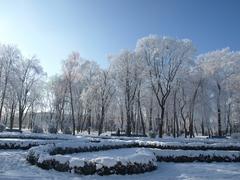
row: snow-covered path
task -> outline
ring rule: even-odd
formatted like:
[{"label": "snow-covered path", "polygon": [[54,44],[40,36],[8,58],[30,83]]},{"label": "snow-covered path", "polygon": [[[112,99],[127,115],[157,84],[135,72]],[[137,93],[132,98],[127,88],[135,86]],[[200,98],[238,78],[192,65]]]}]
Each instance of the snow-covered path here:
[{"label": "snow-covered path", "polygon": [[158,169],[152,172],[138,175],[124,176],[113,175],[101,177],[96,175],[92,176],[82,176],[75,174],[65,173],[59,172],[52,170],[48,171],[29,164],[25,159],[26,151],[14,150],[0,150],[0,180],[16,180],[20,179],[22,180],[43,179],[58,180],[73,179],[92,180],[96,179],[103,180],[112,180],[110,179],[119,180],[123,179],[126,180],[132,180],[136,179],[140,180],[149,179],[147,180],[164,179],[221,179],[232,179],[236,180],[240,179],[240,163],[158,163]]}]

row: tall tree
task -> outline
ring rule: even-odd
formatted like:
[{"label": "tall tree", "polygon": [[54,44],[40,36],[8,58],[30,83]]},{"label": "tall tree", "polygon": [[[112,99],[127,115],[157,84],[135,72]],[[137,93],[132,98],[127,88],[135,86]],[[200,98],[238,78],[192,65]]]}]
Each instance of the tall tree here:
[{"label": "tall tree", "polygon": [[230,50],[229,48],[225,48],[225,49],[213,51],[199,56],[200,65],[209,78],[209,81],[212,81],[215,85],[214,90],[215,88],[214,92],[216,99],[217,118],[218,126],[218,135],[221,136],[223,135],[222,124],[222,105],[221,101],[223,90],[226,86],[226,84],[228,81],[230,77],[231,77],[239,71],[238,66],[238,62],[240,59],[240,53],[231,51]]},{"label": "tall tree", "polygon": [[67,85],[69,91],[70,99],[71,112],[72,120],[72,134],[75,135],[75,121],[74,104],[74,94],[73,85],[75,82],[77,78],[79,67],[79,63],[80,57],[78,53],[74,52],[73,53],[69,55],[68,59],[63,62],[63,66],[64,78],[66,79]]},{"label": "tall tree", "polygon": [[2,116],[2,112],[4,103],[6,96],[7,87],[9,83],[10,72],[11,73],[13,69],[13,64],[21,58],[21,55],[19,50],[15,47],[7,45],[5,45],[0,47],[1,49],[1,55],[0,59],[2,63],[2,68],[3,68],[1,72],[1,76],[4,78],[3,83],[1,86],[2,87],[0,107],[0,121],[1,123]]},{"label": "tall tree", "polygon": [[151,86],[156,98],[161,111],[160,117],[158,121],[158,132],[160,138],[163,134],[163,129],[165,110],[166,103],[172,89],[173,84],[178,71],[181,67],[183,63],[192,60],[194,49],[190,40],[181,40],[163,37],[150,36],[140,39],[137,44],[136,50],[140,55],[145,63],[146,64],[149,75]]},{"label": "tall tree", "polygon": [[34,92],[37,88],[35,88],[40,79],[43,77],[44,73],[42,68],[39,63],[39,60],[34,57],[33,57],[29,59],[24,59],[24,58],[15,65],[14,69],[14,73],[16,81],[15,82],[14,87],[16,91],[18,103],[18,112],[19,126],[19,130],[23,129],[22,128],[22,124],[25,116],[24,113],[26,113],[29,108],[31,104],[32,96]]}]

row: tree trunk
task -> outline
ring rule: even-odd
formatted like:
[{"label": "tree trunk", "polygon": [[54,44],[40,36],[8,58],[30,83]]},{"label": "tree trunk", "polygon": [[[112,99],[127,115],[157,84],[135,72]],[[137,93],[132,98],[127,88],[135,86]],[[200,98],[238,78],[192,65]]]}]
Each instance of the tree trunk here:
[{"label": "tree trunk", "polygon": [[150,106],[149,111],[149,131],[152,131],[152,118],[153,106],[152,108],[153,104],[153,101],[151,96]]},{"label": "tree trunk", "polygon": [[15,103],[13,100],[11,107],[10,118],[10,129],[12,130],[14,125],[15,111],[15,106],[16,108]]},{"label": "tree trunk", "polygon": [[98,135],[99,137],[102,133],[103,129],[103,125],[105,117],[105,108],[102,104],[101,110],[101,114],[99,126],[98,131]]},{"label": "tree trunk", "polygon": [[189,130],[190,138],[193,138],[194,136],[194,127],[193,123],[194,115],[194,109],[195,103],[197,96],[198,90],[201,84],[201,81],[199,81],[195,90],[194,91],[193,96],[190,102],[189,118]]},{"label": "tree trunk", "polygon": [[91,132],[91,110],[89,107],[88,109],[87,112],[88,110],[87,117],[87,129],[89,135]]},{"label": "tree trunk", "polygon": [[120,117],[121,123],[120,127],[121,131],[123,130],[124,120],[124,114],[122,105],[120,105],[120,114],[121,112]]},{"label": "tree trunk", "polygon": [[4,88],[2,94],[1,102],[0,109],[0,123],[1,121],[2,115],[2,111],[3,107],[6,94],[6,90],[8,81],[8,75],[7,73],[5,79],[4,84]]},{"label": "tree trunk", "polygon": [[221,114],[220,99],[221,91],[221,87],[219,83],[217,83],[218,90],[217,103],[217,111],[218,117],[217,115],[218,119],[218,136],[222,136],[222,131],[221,118]]},{"label": "tree trunk", "polygon": [[177,114],[176,101],[177,92],[175,89],[174,96],[173,108],[174,112],[174,134],[173,134],[175,138],[177,134],[177,137],[179,137],[179,126]]},{"label": "tree trunk", "polygon": [[160,106],[161,108],[161,113],[158,124],[158,130],[159,138],[162,138],[163,136],[163,122],[164,118],[165,108],[164,106]]},{"label": "tree trunk", "polygon": [[23,111],[20,107],[19,112],[19,129],[21,132],[22,128],[23,114]]},{"label": "tree trunk", "polygon": [[186,139],[188,134],[187,130],[186,119],[183,112],[184,106],[182,106],[180,112],[181,110],[180,114],[181,112],[181,116],[184,124],[184,133]]},{"label": "tree trunk", "polygon": [[127,136],[131,136],[131,116],[130,111],[131,110],[127,109],[127,120],[126,133]]},{"label": "tree trunk", "polygon": [[227,124],[226,133],[227,135],[229,130],[229,132],[231,137],[232,131],[232,124],[230,119],[231,109],[231,103],[228,104],[227,117]]},{"label": "tree trunk", "polygon": [[139,111],[141,123],[142,128],[142,132],[144,136],[146,135],[145,130],[145,125],[143,117],[141,105],[140,96],[140,89],[138,92],[138,101]]},{"label": "tree trunk", "polygon": [[69,85],[70,95],[71,106],[72,120],[72,126],[73,130],[72,128],[72,134],[75,135],[75,117],[74,112],[73,97],[72,88],[71,81]]},{"label": "tree trunk", "polygon": [[201,127],[202,135],[203,137],[205,133],[204,128],[204,120],[202,118]]}]

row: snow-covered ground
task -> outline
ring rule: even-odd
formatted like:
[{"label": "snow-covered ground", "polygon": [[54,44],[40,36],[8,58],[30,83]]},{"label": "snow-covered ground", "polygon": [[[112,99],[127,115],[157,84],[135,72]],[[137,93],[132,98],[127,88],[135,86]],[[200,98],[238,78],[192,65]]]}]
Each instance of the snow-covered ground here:
[{"label": "snow-covered ground", "polygon": [[[188,163],[175,163],[157,162],[157,170],[154,171],[136,175],[117,175],[103,176],[95,175],[87,176],[65,172],[59,172],[55,170],[45,170],[30,164],[26,160],[27,150],[16,150],[0,149],[0,180],[21,179],[25,180],[40,179],[54,179],[58,180],[65,179],[84,179],[91,180],[95,179],[104,180],[115,180],[126,179],[132,180],[136,179],[140,180],[147,179],[149,180],[154,179],[222,179],[240,179],[240,163]],[[206,139],[206,137],[199,137],[191,139],[179,138],[173,138],[165,137],[162,139],[157,138],[155,139],[147,138],[119,137],[125,141],[118,141],[118,137],[110,137],[108,134],[97,139],[95,139],[95,134],[88,136],[78,136],[64,135],[36,134],[28,132],[20,133],[0,133],[0,145],[8,144],[22,147],[22,146],[46,144],[56,144],[63,148],[71,146],[73,147],[81,145],[88,146],[94,145],[95,146],[121,144],[129,144],[138,143],[144,145],[165,146],[178,148],[182,146],[187,147],[198,147],[202,146],[211,148],[226,147],[235,147],[235,151],[227,149],[225,151],[217,150],[209,150],[205,151],[195,150],[164,150],[157,149],[151,150],[156,155],[161,154],[161,156],[180,156],[185,155],[190,156],[194,156],[202,154],[211,155],[227,156],[232,157],[239,156],[240,141],[232,139]],[[94,152],[84,152],[72,154],[69,156],[80,159],[84,158],[89,160],[99,158],[110,157],[115,159],[125,157],[135,153],[137,150],[145,148],[133,148],[129,149],[124,148],[122,149],[116,149]]]},{"label": "snow-covered ground", "polygon": [[121,157],[128,156],[135,153],[140,149],[145,149],[143,148],[123,148],[121,149],[116,149],[103,151],[91,152],[75,153],[71,154],[71,157],[84,158],[89,159],[93,159],[103,157],[111,157],[116,158]]},{"label": "snow-covered ground", "polygon": [[[18,150],[0,150],[0,180],[30,180],[34,179],[51,180],[63,180],[67,179],[80,180],[113,180],[122,180],[120,179],[128,180],[132,180],[136,179],[141,180],[149,179],[147,180],[166,179],[170,180],[175,179],[194,179],[198,180],[203,179],[214,179],[218,180],[223,179],[227,179],[238,180],[240,176],[240,163],[158,163],[158,169],[154,171],[147,173],[136,175],[129,175],[123,176],[119,175],[101,176],[96,175],[88,176],[84,176],[75,174],[60,172],[53,170],[44,170],[35,166],[30,165],[25,159],[26,151]],[[99,152],[100,154],[103,152]]]}]

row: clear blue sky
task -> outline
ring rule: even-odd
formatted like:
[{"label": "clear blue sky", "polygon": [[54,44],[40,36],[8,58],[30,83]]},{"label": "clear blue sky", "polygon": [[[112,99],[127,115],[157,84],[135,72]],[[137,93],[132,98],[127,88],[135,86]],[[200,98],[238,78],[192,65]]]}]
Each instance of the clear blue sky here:
[{"label": "clear blue sky", "polygon": [[134,49],[137,39],[150,34],[156,34],[162,36],[170,36],[178,38],[190,38],[198,49],[198,53],[201,53],[229,46],[232,50],[240,50],[240,0],[24,0],[0,0],[0,42],[15,44],[21,49],[24,55],[37,55],[48,74],[52,75],[60,71],[61,64],[61,60],[65,58],[73,51],[78,51],[82,57],[95,60],[103,67],[108,65],[107,54],[117,53],[120,49]]}]

